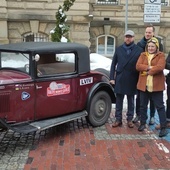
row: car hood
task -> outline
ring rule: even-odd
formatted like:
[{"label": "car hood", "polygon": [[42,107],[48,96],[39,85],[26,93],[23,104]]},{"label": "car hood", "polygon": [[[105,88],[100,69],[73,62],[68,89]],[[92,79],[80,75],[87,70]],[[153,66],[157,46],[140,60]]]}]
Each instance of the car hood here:
[{"label": "car hood", "polygon": [[28,81],[32,80],[30,76],[24,73],[18,71],[4,70],[0,70],[0,85],[15,83],[27,82]]}]

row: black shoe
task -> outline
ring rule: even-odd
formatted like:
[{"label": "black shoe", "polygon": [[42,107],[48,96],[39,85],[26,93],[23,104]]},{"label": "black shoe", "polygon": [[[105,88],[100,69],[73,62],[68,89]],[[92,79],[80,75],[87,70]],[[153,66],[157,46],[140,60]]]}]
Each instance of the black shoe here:
[{"label": "black shoe", "polygon": [[140,121],[140,116],[136,115],[136,117],[131,121],[134,123],[138,123],[136,122]]},{"label": "black shoe", "polygon": [[159,135],[159,137],[163,137],[167,135],[168,134],[168,130],[167,132],[166,128],[161,128]]},{"label": "black shoe", "polygon": [[145,124],[141,124],[138,129],[138,131],[143,131],[146,127],[146,125]]}]

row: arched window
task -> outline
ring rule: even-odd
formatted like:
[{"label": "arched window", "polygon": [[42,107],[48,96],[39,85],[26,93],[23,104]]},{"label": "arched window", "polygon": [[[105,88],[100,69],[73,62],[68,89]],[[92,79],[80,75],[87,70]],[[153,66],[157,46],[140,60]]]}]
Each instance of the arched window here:
[{"label": "arched window", "polygon": [[45,42],[49,41],[49,36],[45,34],[41,33],[34,33],[36,34],[32,33],[27,33],[29,34],[25,34],[23,37],[23,41],[26,42]]},{"label": "arched window", "polygon": [[115,49],[115,37],[108,35],[101,35],[103,36],[99,36],[97,39],[97,53],[108,57],[113,57],[113,56]]}]

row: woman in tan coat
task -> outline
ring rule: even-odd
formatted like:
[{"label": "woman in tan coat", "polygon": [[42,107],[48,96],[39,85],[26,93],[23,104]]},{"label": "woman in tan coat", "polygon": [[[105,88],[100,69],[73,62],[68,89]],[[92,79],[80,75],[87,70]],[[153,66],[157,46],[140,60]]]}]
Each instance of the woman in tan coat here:
[{"label": "woman in tan coat", "polygon": [[137,62],[136,67],[136,68],[139,72],[139,79],[137,85],[137,89],[140,90],[140,110],[141,116],[140,125],[138,129],[138,131],[143,131],[146,127],[147,113],[147,109],[149,98],[151,97],[154,103],[158,113],[161,127],[159,135],[159,137],[162,137],[167,135],[166,124],[166,119],[165,108],[163,98],[163,92],[165,89],[165,78],[163,72],[163,71],[165,67],[165,57],[164,53],[159,51],[159,44],[158,40],[154,37],[149,40],[148,41],[146,47],[146,51],[142,53],[141,54]]}]

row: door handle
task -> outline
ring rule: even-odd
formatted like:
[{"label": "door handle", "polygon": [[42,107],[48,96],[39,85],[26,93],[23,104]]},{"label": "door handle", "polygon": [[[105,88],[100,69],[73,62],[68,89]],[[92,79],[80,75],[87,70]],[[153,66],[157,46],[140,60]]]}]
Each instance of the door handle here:
[{"label": "door handle", "polygon": [[36,89],[41,89],[43,87],[41,86],[36,85]]}]

